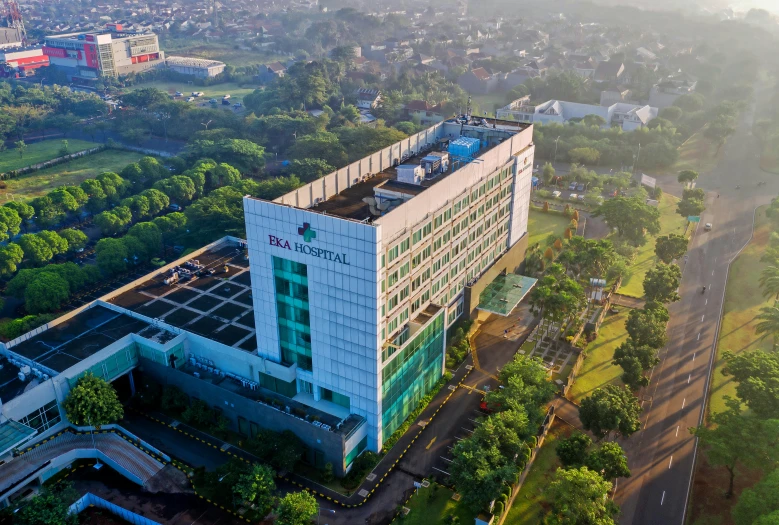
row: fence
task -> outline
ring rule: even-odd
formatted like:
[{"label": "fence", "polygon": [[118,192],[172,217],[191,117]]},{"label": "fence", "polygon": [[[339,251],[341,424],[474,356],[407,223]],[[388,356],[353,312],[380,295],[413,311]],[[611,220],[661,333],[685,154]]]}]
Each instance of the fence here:
[{"label": "fence", "polygon": [[169,151],[155,150],[141,147],[137,146],[133,146],[122,143],[117,149],[132,151],[163,158],[169,158],[175,156],[175,153]]},{"label": "fence", "polygon": [[0,180],[5,180],[37,171],[79,158],[97,153],[106,149],[104,145],[75,153],[63,156],[41,163],[29,166],[0,174]]},{"label": "fence", "polygon": [[96,507],[107,511],[133,525],[160,525],[159,522],[146,518],[105,500],[91,493],[87,493],[82,497],[71,505],[69,509],[69,514],[77,514],[85,510],[89,507]]}]

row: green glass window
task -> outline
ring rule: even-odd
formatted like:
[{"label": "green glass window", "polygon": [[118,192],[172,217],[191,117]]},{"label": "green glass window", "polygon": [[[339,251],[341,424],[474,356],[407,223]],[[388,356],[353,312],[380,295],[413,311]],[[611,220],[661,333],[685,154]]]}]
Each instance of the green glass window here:
[{"label": "green glass window", "polygon": [[273,257],[273,265],[280,346],[282,361],[288,365],[296,364],[300,368],[308,371],[312,370],[310,321],[307,270],[306,265],[277,257]]}]

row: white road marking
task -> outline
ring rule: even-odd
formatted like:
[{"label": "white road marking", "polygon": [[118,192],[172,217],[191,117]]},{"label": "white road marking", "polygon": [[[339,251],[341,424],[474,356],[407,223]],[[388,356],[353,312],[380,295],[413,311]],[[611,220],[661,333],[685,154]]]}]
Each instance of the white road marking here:
[{"label": "white road marking", "polygon": [[661,504],[662,507],[663,504],[665,495],[665,491],[663,491],[660,504]]},{"label": "white road marking", "polygon": [[440,456],[440,458],[449,463],[452,463],[453,461],[442,456]]},{"label": "white road marking", "polygon": [[712,276],[714,276],[715,272],[716,271],[712,271]]},{"label": "white road marking", "polygon": [[449,473],[443,470],[439,469],[435,467],[432,467],[433,469],[443,473],[448,476],[449,474]]},{"label": "white road marking", "polygon": [[676,430],[675,437],[678,437],[679,427],[680,429],[679,425],[677,425]]},{"label": "white road marking", "polygon": [[695,352],[694,352],[692,360],[694,361],[692,362],[694,362],[696,354]]},{"label": "white road marking", "polygon": [[703,322],[705,317],[705,313],[703,316],[702,314],[701,321],[702,322]]},{"label": "white road marking", "polygon": [[708,299],[705,300],[705,305],[709,304],[708,303]]},{"label": "white road marking", "polygon": [[683,399],[682,409],[684,409],[686,402],[686,398]]},{"label": "white road marking", "polygon": [[461,427],[462,429],[468,431],[466,432],[474,433],[474,431],[466,429],[467,428]]},{"label": "white road marking", "polygon": [[700,340],[700,334],[701,336],[700,332],[697,336],[697,339],[695,340]]},{"label": "white road marking", "polygon": [[672,465],[673,456],[671,456],[669,462],[669,466],[668,468],[670,469]]}]

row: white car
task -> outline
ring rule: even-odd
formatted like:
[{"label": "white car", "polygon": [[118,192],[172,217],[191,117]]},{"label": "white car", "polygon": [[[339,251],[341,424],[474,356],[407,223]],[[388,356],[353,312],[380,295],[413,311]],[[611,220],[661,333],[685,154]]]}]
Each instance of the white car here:
[{"label": "white car", "polygon": [[196,99],[195,98],[191,96],[186,99],[186,102],[192,102]]},{"label": "white car", "polygon": [[580,201],[584,201],[585,197],[585,195],[583,194],[579,194],[581,195],[578,195],[577,199]]},{"label": "white car", "polygon": [[184,93],[177,91],[174,96],[177,97],[182,97]]},{"label": "white car", "polygon": [[712,229],[712,223],[706,223],[704,227],[704,230],[707,231],[711,231]]},{"label": "white car", "polygon": [[561,192],[559,191],[553,191],[552,193],[552,197],[555,198],[559,198],[561,196]]},{"label": "white car", "polygon": [[573,193],[569,195],[569,200],[577,200],[578,196],[577,194]]}]

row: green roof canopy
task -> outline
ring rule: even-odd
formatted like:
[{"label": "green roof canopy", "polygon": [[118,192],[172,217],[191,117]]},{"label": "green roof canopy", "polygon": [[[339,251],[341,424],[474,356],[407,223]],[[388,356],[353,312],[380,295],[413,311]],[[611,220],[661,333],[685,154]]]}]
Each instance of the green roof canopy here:
[{"label": "green roof canopy", "polygon": [[508,316],[513,309],[519,304],[536,283],[538,279],[514,274],[501,274],[481,292],[478,309],[504,316]]},{"label": "green roof canopy", "polygon": [[12,449],[27,441],[34,436],[37,432],[36,430],[27,426],[12,420],[8,420],[0,424],[0,457]]}]

